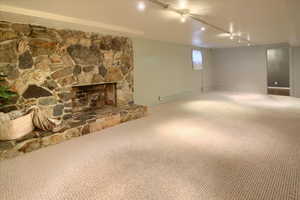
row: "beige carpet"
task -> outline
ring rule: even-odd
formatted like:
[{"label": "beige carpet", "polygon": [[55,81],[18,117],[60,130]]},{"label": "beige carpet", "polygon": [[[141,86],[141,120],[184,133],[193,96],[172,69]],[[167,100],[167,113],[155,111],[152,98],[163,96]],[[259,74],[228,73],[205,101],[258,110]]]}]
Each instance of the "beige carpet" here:
[{"label": "beige carpet", "polygon": [[212,93],[154,107],[149,117],[118,126],[99,133],[75,139],[59,145],[54,146],[11,160],[0,162],[0,200],[6,200],[145,200],[254,200],[258,199],[273,200],[295,200],[300,199],[300,100],[287,97],[271,97],[248,94],[220,93]]}]

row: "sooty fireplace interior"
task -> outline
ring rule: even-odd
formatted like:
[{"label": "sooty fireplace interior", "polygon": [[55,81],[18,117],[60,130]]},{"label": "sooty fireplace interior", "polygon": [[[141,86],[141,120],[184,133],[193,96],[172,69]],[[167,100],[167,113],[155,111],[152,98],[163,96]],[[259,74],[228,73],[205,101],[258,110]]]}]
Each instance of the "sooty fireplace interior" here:
[{"label": "sooty fireplace interior", "polygon": [[110,106],[111,106],[115,107],[117,102],[116,101],[116,83],[102,83],[104,84],[89,85],[85,85],[73,86],[72,91],[72,107],[73,113],[80,112],[95,110]]}]

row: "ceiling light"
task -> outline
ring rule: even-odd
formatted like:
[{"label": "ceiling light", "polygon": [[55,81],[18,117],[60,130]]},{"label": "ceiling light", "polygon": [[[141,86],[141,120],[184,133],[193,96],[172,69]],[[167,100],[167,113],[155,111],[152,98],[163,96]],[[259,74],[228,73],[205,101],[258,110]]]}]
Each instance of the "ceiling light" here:
[{"label": "ceiling light", "polygon": [[201,31],[205,31],[207,29],[205,27],[201,27]]},{"label": "ceiling light", "polygon": [[146,5],[144,1],[139,1],[137,5],[137,9],[140,11],[144,11],[146,9]]},{"label": "ceiling light", "polygon": [[234,38],[233,34],[231,34],[230,39],[233,40]]}]

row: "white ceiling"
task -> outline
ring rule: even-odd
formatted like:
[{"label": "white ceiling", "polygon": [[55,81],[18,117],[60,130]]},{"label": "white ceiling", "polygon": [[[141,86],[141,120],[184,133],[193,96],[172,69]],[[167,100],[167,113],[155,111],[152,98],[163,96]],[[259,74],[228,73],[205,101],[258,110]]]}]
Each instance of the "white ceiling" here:
[{"label": "white ceiling", "polygon": [[[91,31],[120,33],[157,40],[166,41],[189,45],[209,47],[240,46],[236,41],[232,41],[218,32],[208,27],[207,31],[203,32],[200,31],[202,24],[192,20],[182,23],[178,14],[163,9],[150,3],[147,3],[147,9],[143,12],[139,12],[136,8],[137,0],[87,0],[83,1],[69,0],[50,0],[46,1],[38,0],[0,0],[0,18],[2,19],[56,26],[60,28],[76,28]],[[210,23],[228,30],[231,23],[235,32],[242,32],[244,37],[250,36],[251,40],[254,44],[265,44],[288,43],[292,45],[300,45],[300,0],[166,0],[164,1],[178,7],[185,1],[188,9],[197,14]]]}]

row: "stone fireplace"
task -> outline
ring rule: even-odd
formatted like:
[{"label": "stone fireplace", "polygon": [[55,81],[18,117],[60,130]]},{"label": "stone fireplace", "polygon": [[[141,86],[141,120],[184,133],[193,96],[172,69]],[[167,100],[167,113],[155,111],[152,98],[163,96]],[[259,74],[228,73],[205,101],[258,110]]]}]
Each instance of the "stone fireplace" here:
[{"label": "stone fireplace", "polygon": [[89,111],[102,109],[105,107],[115,107],[117,106],[117,102],[116,83],[101,83],[103,84],[87,85],[73,86],[72,89],[72,111],[73,113],[80,112],[87,112]]},{"label": "stone fireplace", "polygon": [[143,117],[147,112],[147,107],[135,104],[133,99],[134,85],[133,46],[130,38],[69,30],[61,30],[40,26],[7,22],[1,21],[0,26],[0,71],[7,75],[4,84],[19,94],[11,103],[0,108],[0,112],[7,112],[24,109],[33,106],[38,106],[42,112],[51,118],[61,120],[64,128],[59,133],[45,132],[37,129],[26,137],[11,141],[0,141],[0,160],[13,157],[70,139],[97,131],[131,120]]}]

